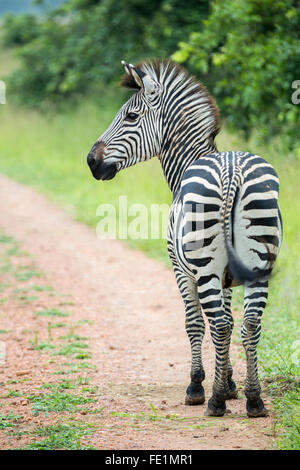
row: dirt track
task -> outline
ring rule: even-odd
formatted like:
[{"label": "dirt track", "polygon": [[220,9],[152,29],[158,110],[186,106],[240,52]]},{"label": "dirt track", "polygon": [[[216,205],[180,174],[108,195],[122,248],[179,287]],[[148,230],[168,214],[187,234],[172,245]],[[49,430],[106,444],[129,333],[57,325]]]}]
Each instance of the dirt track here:
[{"label": "dirt track", "polygon": [[[38,269],[45,273],[45,282],[72,298],[72,314],[74,318],[90,320],[84,327],[84,334],[89,336],[93,363],[98,367],[90,373],[93,385],[97,388],[97,402],[105,411],[94,420],[99,421],[99,429],[88,439],[89,443],[98,449],[272,449],[274,441],[272,434],[272,417],[251,420],[247,419],[245,409],[245,398],[242,391],[245,374],[245,363],[240,357],[242,346],[232,343],[231,353],[234,370],[234,378],[239,388],[239,399],[227,403],[232,413],[220,418],[203,417],[206,406],[188,407],[184,405],[185,389],[189,382],[190,350],[184,327],[184,309],[172,272],[159,263],[117,241],[97,239],[95,231],[74,221],[62,210],[33,190],[0,176],[0,228],[20,242],[23,248],[31,254]],[[27,344],[22,331],[39,328],[39,320],[33,317],[30,306],[19,307],[12,302],[5,307],[1,307],[10,330],[14,327],[14,333],[6,338],[8,346],[6,366],[0,370],[5,378],[13,378],[18,369],[29,369],[35,381],[41,381],[49,371],[42,368],[38,353],[22,346]],[[204,344],[203,354],[206,377],[204,385],[209,399],[214,367],[214,353],[207,327]],[[152,414],[150,402],[162,419],[134,420],[124,416],[116,416],[116,412],[130,415],[144,412],[146,416]],[[22,405],[30,421],[30,407],[16,400],[10,403],[15,413]],[[12,438],[6,443],[2,436],[1,448],[10,448],[14,442]],[[18,387],[30,387],[27,381]],[[265,396],[265,402],[268,408],[269,399]]]}]

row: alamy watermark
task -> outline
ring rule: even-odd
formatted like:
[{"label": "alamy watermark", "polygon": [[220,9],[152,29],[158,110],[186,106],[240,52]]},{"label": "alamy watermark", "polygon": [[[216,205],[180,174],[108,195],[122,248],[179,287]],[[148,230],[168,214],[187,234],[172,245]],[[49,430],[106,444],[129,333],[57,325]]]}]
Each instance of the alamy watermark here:
[{"label": "alamy watermark", "polygon": [[300,102],[300,80],[294,80],[291,85],[291,88],[295,89],[291,96],[291,100],[293,104],[298,105]]},{"label": "alamy watermark", "polygon": [[2,80],[0,80],[0,104],[6,104],[6,85],[4,81]]},{"label": "alamy watermark", "polygon": [[128,205],[127,196],[120,196],[117,207],[112,204],[103,204],[99,205],[96,211],[96,216],[101,218],[96,227],[96,233],[99,238],[122,239],[131,239],[135,240],[140,239],[166,239],[167,235],[167,228],[170,210],[169,204],[153,204],[149,207],[143,204],[136,203]]},{"label": "alamy watermark", "polygon": [[117,206],[107,203],[99,205],[96,211],[96,216],[101,218],[96,227],[97,238],[106,239],[156,240],[161,239],[166,240],[167,236],[170,212],[172,211],[172,240],[180,238],[187,249],[192,250],[201,247],[204,240],[204,222],[205,216],[204,205],[200,203],[185,203],[184,206],[180,203],[172,207],[167,204],[156,204],[146,205],[138,203],[133,204],[129,204],[126,195],[119,197]]}]

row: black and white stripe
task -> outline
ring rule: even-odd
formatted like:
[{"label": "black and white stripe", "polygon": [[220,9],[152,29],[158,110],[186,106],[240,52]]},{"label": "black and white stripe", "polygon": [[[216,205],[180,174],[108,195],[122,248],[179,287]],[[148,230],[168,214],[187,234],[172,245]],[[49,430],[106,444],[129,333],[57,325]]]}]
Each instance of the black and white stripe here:
[{"label": "black and white stripe", "polygon": [[[232,368],[229,356],[229,348],[233,322],[231,311],[232,286],[245,284],[244,319],[242,329],[242,339],[247,358],[247,375],[245,392],[247,397],[247,411],[249,416],[265,416],[267,412],[261,399],[257,370],[256,349],[260,335],[260,320],[265,307],[268,293],[268,280],[280,248],[282,236],[282,226],[278,200],[279,183],[277,175],[272,166],[259,156],[244,152],[218,152],[214,140],[219,128],[218,108],[206,88],[179,66],[167,61],[143,62],[137,67],[123,63],[126,73],[121,84],[137,90],[118,113],[110,127],[97,141],[104,151],[97,174],[101,179],[101,167],[115,164],[117,171],[155,156],[159,158],[168,184],[174,196],[168,231],[168,250],[186,310],[186,329],[191,345],[192,358],[191,371],[191,383],[187,389],[186,404],[198,404],[204,402],[204,390],[202,384],[205,375],[202,363],[201,349],[205,328],[202,312],[207,316],[216,353],[216,363],[212,397],[208,402],[207,414],[219,416],[224,414],[226,409],[225,399],[237,397],[236,386],[232,379]],[[133,122],[130,113],[136,113]]]}]

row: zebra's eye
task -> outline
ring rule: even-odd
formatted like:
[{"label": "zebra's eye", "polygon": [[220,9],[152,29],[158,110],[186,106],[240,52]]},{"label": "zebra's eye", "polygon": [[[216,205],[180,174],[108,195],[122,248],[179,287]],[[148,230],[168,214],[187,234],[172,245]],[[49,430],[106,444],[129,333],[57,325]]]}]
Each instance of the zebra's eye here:
[{"label": "zebra's eye", "polygon": [[133,121],[137,119],[138,118],[138,114],[134,113],[135,112],[131,112],[127,114],[125,118],[128,121]]}]

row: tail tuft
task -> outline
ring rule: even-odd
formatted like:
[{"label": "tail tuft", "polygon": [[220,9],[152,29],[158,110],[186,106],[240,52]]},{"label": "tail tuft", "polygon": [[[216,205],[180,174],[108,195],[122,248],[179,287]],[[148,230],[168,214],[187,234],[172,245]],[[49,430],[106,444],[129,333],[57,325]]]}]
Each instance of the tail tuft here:
[{"label": "tail tuft", "polygon": [[267,279],[269,278],[272,272],[272,267],[264,269],[251,270],[247,267],[245,265],[238,256],[231,243],[226,236],[225,239],[225,244],[228,258],[228,262],[229,270],[234,279],[238,281],[239,283],[244,284],[247,282],[260,281],[262,278]]}]

